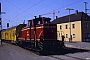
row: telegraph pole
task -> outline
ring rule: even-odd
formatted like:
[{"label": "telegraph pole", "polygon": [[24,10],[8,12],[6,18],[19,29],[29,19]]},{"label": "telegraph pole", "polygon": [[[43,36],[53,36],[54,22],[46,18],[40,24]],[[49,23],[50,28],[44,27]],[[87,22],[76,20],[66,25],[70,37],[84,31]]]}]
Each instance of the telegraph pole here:
[{"label": "telegraph pole", "polygon": [[1,12],[1,2],[0,4],[0,34],[1,46],[2,44],[2,37],[1,33],[2,29],[2,20],[1,16],[2,14],[6,14],[6,12]]},{"label": "telegraph pole", "polygon": [[66,8],[64,9],[69,10],[69,24],[70,28],[69,26],[70,31],[70,35],[69,42],[72,42],[72,38],[71,31],[71,22],[70,11],[75,9],[70,8]]},{"label": "telegraph pole", "polygon": [[87,6],[87,2],[84,2],[85,6],[85,12],[87,15],[87,9],[88,11]]},{"label": "telegraph pole", "polygon": [[0,4],[0,27],[1,31],[0,29],[0,36],[1,44],[2,46],[2,42],[1,35],[2,25],[1,14],[1,2]]}]

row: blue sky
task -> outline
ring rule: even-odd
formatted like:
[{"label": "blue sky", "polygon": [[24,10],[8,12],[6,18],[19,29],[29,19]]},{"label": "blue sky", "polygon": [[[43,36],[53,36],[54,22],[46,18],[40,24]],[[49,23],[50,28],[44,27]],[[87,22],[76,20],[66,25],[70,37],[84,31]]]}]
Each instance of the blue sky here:
[{"label": "blue sky", "polygon": [[[33,19],[34,16],[37,16],[43,14],[50,13],[54,11],[56,12],[60,11],[60,12],[55,14],[55,16],[61,17],[62,16],[68,15],[68,10],[65,10],[65,8],[71,8],[75,9],[71,11],[71,14],[76,12],[74,11],[76,10],[80,11],[78,12],[85,11],[84,8],[84,3],[82,2],[88,2],[87,7],[89,9],[90,9],[90,4],[90,0],[0,0],[0,2],[2,5],[2,12],[6,12],[6,14],[2,14],[2,18],[3,26],[2,24],[3,28],[6,28],[6,23],[10,23],[10,27],[15,26],[21,23],[23,23],[24,19],[27,24],[27,20],[32,19]],[[46,14],[48,15],[43,15],[43,16],[52,18],[53,21],[53,14]],[[88,13],[90,13],[90,10],[89,11],[88,9]]]}]

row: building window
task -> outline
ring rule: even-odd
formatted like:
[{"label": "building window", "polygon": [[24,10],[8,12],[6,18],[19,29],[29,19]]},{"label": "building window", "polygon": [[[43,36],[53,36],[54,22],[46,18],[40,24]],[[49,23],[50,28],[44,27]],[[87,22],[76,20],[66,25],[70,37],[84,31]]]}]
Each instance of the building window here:
[{"label": "building window", "polygon": [[61,31],[61,35],[62,37],[62,33]]},{"label": "building window", "polygon": [[85,37],[88,38],[88,33],[87,34],[86,32]]},{"label": "building window", "polygon": [[90,32],[88,36],[89,38],[90,36]]},{"label": "building window", "polygon": [[77,35],[73,34],[73,38],[77,37],[75,36]]},{"label": "building window", "polygon": [[59,32],[59,36],[60,38],[60,34]]},{"label": "building window", "polygon": [[72,28],[75,28],[75,24],[72,24]]},{"label": "building window", "polygon": [[87,28],[88,27],[88,23],[84,23],[84,27]]},{"label": "building window", "polygon": [[66,38],[68,38],[68,34],[66,34]]},{"label": "building window", "polygon": [[89,38],[90,37],[90,33],[86,33],[85,36],[87,38]]},{"label": "building window", "polygon": [[66,25],[66,29],[68,29],[68,25]]},{"label": "building window", "polygon": [[39,20],[37,24],[41,24],[41,22]]},{"label": "building window", "polygon": [[60,29],[62,29],[62,26],[60,24]]},{"label": "building window", "polygon": [[57,32],[57,36],[58,38],[58,34]]}]

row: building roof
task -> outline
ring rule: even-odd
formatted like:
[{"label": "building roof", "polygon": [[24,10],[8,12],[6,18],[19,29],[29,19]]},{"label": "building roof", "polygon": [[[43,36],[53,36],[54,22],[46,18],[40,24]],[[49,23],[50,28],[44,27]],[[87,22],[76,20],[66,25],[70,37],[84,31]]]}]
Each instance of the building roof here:
[{"label": "building roof", "polygon": [[[79,13],[70,14],[70,22],[81,21],[90,21],[90,16],[86,14],[83,12],[77,12]],[[51,22],[54,24],[66,23],[69,22],[69,15],[68,15],[61,17],[57,18]]]}]

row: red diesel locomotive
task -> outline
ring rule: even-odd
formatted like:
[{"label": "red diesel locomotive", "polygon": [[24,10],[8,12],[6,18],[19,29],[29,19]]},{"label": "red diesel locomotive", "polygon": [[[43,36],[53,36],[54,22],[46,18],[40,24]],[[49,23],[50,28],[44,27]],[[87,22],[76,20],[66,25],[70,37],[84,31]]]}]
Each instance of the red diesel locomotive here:
[{"label": "red diesel locomotive", "polygon": [[57,28],[56,24],[51,24],[50,21],[51,19],[50,18],[42,17],[37,18],[35,15],[34,19],[30,20],[28,20],[28,26],[27,26],[23,28],[22,29],[20,34],[19,35],[18,40],[18,44],[23,47],[35,50],[40,52],[45,51],[46,52],[58,49],[58,48],[62,48],[64,45],[65,44],[61,41],[58,41],[57,38]]}]

